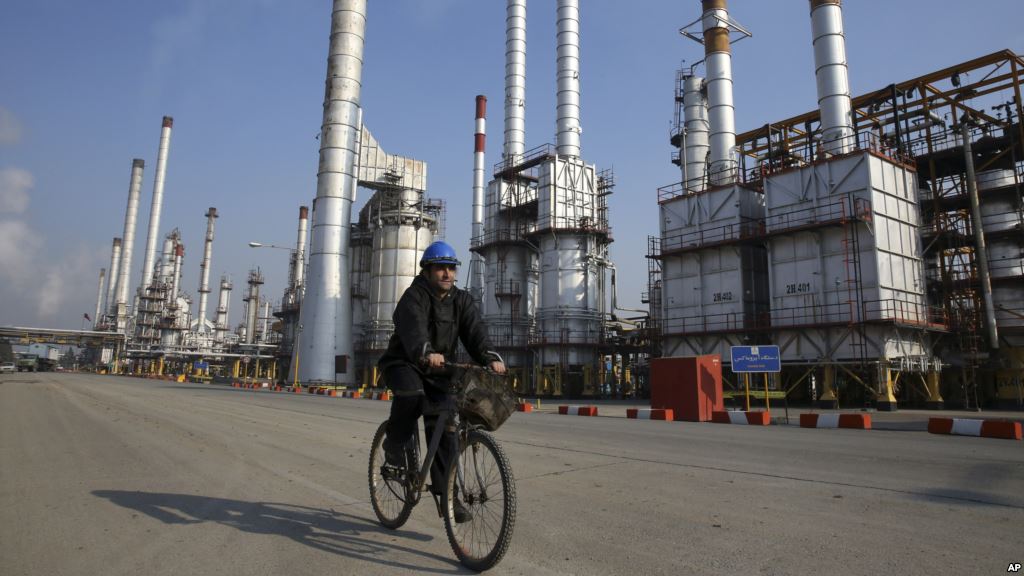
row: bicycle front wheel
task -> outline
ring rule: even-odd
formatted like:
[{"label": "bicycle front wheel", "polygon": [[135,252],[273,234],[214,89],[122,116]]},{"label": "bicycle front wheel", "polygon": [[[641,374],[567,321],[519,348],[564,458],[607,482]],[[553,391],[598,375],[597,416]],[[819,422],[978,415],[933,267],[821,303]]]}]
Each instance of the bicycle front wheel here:
[{"label": "bicycle front wheel", "polygon": [[[515,482],[509,462],[501,447],[490,433],[479,430],[471,430],[460,454],[458,464],[450,467],[447,474],[444,504],[444,521],[449,543],[462,565],[476,571],[488,570],[497,564],[506,552],[511,540],[515,520],[516,506]],[[456,521],[456,506],[469,513],[469,518],[460,523]]]},{"label": "bicycle front wheel", "polygon": [[387,420],[380,425],[371,444],[368,475],[371,504],[377,518],[384,527],[394,530],[402,526],[407,520],[416,502],[415,496],[410,488],[409,474],[406,470],[396,469],[385,465],[385,457],[383,442],[386,434]]}]

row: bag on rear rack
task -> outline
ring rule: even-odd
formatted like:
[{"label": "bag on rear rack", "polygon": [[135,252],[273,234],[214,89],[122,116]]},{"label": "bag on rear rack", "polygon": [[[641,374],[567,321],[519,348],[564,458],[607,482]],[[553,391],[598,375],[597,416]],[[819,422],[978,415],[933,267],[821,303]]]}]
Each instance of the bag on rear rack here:
[{"label": "bag on rear rack", "polygon": [[516,407],[516,397],[511,387],[509,378],[481,368],[469,368],[458,375],[461,393],[457,394],[457,403],[461,418],[473,424],[478,425],[489,431],[496,431],[510,416]]}]

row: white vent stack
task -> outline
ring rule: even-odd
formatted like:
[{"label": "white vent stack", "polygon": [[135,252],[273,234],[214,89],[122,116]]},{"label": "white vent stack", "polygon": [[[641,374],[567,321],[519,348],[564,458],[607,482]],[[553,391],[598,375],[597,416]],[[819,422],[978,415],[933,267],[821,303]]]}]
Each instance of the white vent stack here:
[{"label": "white vent stack", "polygon": [[269,300],[263,300],[263,310],[261,320],[261,333],[263,342],[266,342],[268,338],[268,329],[271,309]]},{"label": "white vent stack", "polygon": [[173,274],[171,284],[171,289],[167,299],[168,305],[172,308],[177,308],[179,288],[179,284],[183,262],[184,254],[184,244],[178,243],[174,247]]},{"label": "white vent stack", "polygon": [[150,217],[145,256],[140,287],[141,292],[145,293],[145,289],[151,284],[154,269],[162,206],[166,166],[173,120],[171,117],[165,116],[163,120],[157,160]]},{"label": "white vent stack", "polygon": [[248,281],[248,291],[246,296],[243,300],[246,305],[246,313],[244,343],[251,344],[255,342],[256,338],[256,331],[259,312],[260,298],[259,294],[261,285],[263,284],[263,277],[260,269],[250,270]]},{"label": "white vent stack", "polygon": [[[121,262],[116,281],[116,298],[114,303],[116,307],[116,314],[120,315],[127,314],[123,307],[127,306],[134,244],[137,225],[137,217],[145,164],[142,159],[133,159],[130,180],[128,199],[126,208],[123,234]],[[118,330],[123,329],[119,320]]]},{"label": "white vent stack", "polygon": [[557,104],[556,125],[557,135],[556,145],[558,154],[575,158],[580,157],[580,83],[579,79],[580,61],[579,0],[559,0],[557,4]]},{"label": "white vent stack", "polygon": [[730,41],[730,24],[726,0],[703,0],[702,26],[707,76],[708,114],[710,125],[710,152],[709,183],[716,186],[732,184],[736,181],[737,162],[735,156],[736,140]]},{"label": "white vent stack", "polygon": [[504,121],[504,136],[503,159],[511,165],[517,162],[525,150],[525,98],[526,76],[526,0],[508,0],[506,15],[506,39]]},{"label": "white vent stack", "polygon": [[199,304],[197,324],[197,330],[202,333],[206,333],[206,316],[208,296],[210,292],[209,281],[210,266],[212,257],[212,246],[214,238],[215,219],[218,218],[216,207],[210,207],[206,215],[208,221],[205,239],[203,259],[201,263],[201,277],[199,291]]},{"label": "white vent stack", "polygon": [[[111,281],[116,277],[118,268],[120,264],[122,256],[122,238],[115,237],[112,242],[111,259],[109,269],[111,271]],[[113,304],[112,299],[114,286],[113,280],[108,286],[105,301],[107,314],[113,310]]]},{"label": "white vent stack", "polygon": [[682,162],[684,185],[685,189],[698,191],[704,189],[709,145],[709,126],[707,100],[703,92],[704,81],[702,77],[691,74],[683,78],[683,106],[685,138]]},{"label": "white vent stack", "polygon": [[359,109],[366,15],[366,0],[334,0],[320,148],[320,156],[306,291],[299,321],[306,333],[301,339],[301,361],[299,378],[302,382],[329,381],[352,385],[355,370],[346,370],[337,378],[335,358],[339,356],[346,365],[353,355],[351,286],[348,280],[351,209],[357,183],[355,171],[358,156],[357,143],[360,131]]},{"label": "white vent stack", "polygon": [[841,0],[810,0],[810,8],[818,101],[820,110],[821,146],[824,151],[833,154],[842,154],[853,150],[855,136],[852,124],[851,103],[842,16]]},{"label": "white vent stack", "polygon": [[99,280],[95,312],[92,318],[93,324],[94,326],[100,323],[100,315],[102,311],[102,306],[104,299],[104,288],[106,272],[106,268],[100,268]]},{"label": "white vent stack", "polygon": [[[485,174],[486,118],[487,97],[479,94],[476,98],[474,148],[473,189],[473,206],[471,238],[482,238],[484,231],[484,206]],[[471,256],[470,266],[469,289],[470,294],[479,302],[482,297],[484,286],[484,264],[482,255],[475,250]]]},{"label": "white vent stack", "polygon": [[227,276],[222,276],[220,282],[220,288],[218,304],[215,323],[215,341],[222,342],[228,330],[228,319],[230,296],[233,286]]},{"label": "white vent stack", "polygon": [[[175,251],[175,247],[178,241],[177,235],[178,231],[176,229],[165,237],[159,269],[156,274],[158,281],[169,284],[174,271]],[[168,302],[170,302],[170,295],[165,295]]]},{"label": "white vent stack", "polygon": [[308,207],[304,206],[300,206],[299,211],[299,218],[296,244],[293,283],[295,294],[295,298],[300,301],[302,296],[302,287],[305,281],[305,269],[304,265],[305,255],[305,246],[308,229]]}]

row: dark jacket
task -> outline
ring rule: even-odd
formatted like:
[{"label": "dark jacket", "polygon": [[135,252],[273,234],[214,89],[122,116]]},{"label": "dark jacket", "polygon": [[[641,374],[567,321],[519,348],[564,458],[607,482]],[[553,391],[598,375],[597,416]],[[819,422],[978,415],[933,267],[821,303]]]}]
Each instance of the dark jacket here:
[{"label": "dark jacket", "polygon": [[494,353],[486,331],[486,327],[472,298],[466,291],[453,287],[445,298],[439,300],[424,276],[418,275],[399,300],[393,315],[395,329],[389,342],[388,348],[377,364],[382,370],[395,364],[408,363],[418,368],[422,358],[431,353],[443,354],[448,361],[453,360],[460,340],[467,351],[477,363],[484,364],[500,358]]}]

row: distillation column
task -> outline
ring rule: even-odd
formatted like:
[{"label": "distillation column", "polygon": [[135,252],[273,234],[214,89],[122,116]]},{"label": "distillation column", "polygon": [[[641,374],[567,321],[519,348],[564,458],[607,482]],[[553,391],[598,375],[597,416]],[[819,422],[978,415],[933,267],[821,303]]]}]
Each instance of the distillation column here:
[{"label": "distillation column", "polygon": [[214,230],[215,220],[218,216],[216,208],[210,207],[206,215],[208,221],[205,238],[203,259],[201,263],[201,276],[199,290],[199,302],[198,317],[196,323],[196,328],[199,333],[207,333],[207,316],[206,316],[208,296],[210,292],[209,281],[210,266],[212,255],[212,246],[214,238]]},{"label": "distillation column", "polygon": [[227,276],[222,276],[220,283],[220,288],[218,304],[216,315],[214,338],[216,342],[223,343],[228,329],[228,318],[230,299],[230,295],[233,288],[232,284]]}]

